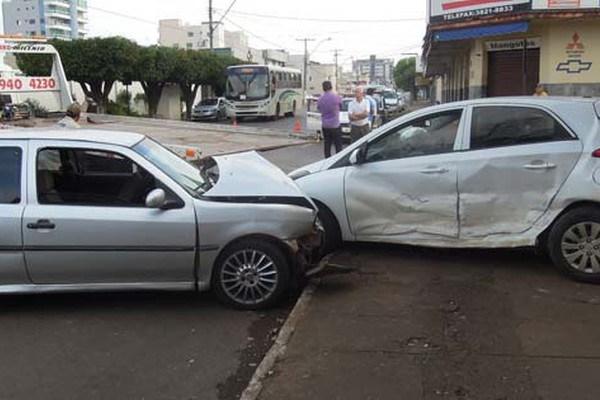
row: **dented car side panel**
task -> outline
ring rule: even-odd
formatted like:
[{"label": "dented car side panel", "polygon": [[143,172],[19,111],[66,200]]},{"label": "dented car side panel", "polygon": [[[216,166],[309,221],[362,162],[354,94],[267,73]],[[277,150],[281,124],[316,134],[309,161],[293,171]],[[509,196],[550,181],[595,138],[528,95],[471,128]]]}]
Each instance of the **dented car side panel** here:
[{"label": "dented car side panel", "polygon": [[410,158],[378,162],[350,167],[346,175],[345,196],[351,230],[359,240],[375,236],[395,236],[399,238],[406,234],[421,233],[453,238],[458,236],[457,194],[456,185],[457,174],[456,153],[451,154]]}]

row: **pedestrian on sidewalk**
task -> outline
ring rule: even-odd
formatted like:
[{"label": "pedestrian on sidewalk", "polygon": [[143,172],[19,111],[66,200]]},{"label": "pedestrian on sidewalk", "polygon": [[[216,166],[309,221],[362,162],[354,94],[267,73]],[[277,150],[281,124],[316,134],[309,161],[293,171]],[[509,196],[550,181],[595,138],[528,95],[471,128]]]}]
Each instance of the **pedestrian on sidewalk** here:
[{"label": "pedestrian on sidewalk", "polygon": [[364,96],[364,91],[362,88],[358,88],[355,93],[356,97],[349,105],[348,110],[349,119],[351,123],[351,142],[354,143],[365,135],[369,133],[370,129],[369,117],[370,113],[370,103]]},{"label": "pedestrian on sidewalk", "polygon": [[370,103],[370,107],[369,121],[371,130],[376,128],[377,127],[378,117],[377,112],[378,114],[377,100],[375,100],[374,96],[375,92],[374,88],[368,88],[366,92],[366,96],[365,97]]},{"label": "pedestrian on sidewalk", "polygon": [[538,84],[535,89],[534,96],[539,97],[544,97],[548,96],[548,92],[547,92],[542,84]]},{"label": "pedestrian on sidewalk", "polygon": [[321,114],[322,126],[322,130],[324,141],[324,152],[325,158],[329,158],[331,155],[331,145],[334,145],[336,153],[338,153],[342,150],[340,116],[340,112],[342,105],[342,101],[341,96],[334,92],[331,81],[323,81],[322,86],[324,93],[320,97],[318,101],[318,107]]},{"label": "pedestrian on sidewalk", "polygon": [[74,102],[68,108],[66,112],[66,116],[57,123],[57,126],[67,129],[75,129],[80,128],[79,122],[81,114],[81,108],[78,103]]}]

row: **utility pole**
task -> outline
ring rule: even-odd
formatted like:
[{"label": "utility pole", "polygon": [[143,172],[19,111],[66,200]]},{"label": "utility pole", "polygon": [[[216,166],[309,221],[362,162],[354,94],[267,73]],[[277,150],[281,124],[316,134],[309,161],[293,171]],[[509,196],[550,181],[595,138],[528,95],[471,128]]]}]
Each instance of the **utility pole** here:
[{"label": "utility pole", "polygon": [[336,92],[339,92],[339,71],[338,58],[341,50],[340,49],[336,49],[334,50],[335,64],[335,68],[336,88]]},{"label": "utility pole", "polygon": [[299,39],[296,39],[296,41],[303,41],[305,50],[304,61],[303,81],[303,85],[304,97],[306,97],[307,91],[307,81],[308,59],[308,42],[311,41],[315,41],[315,39],[309,38],[303,38]]},{"label": "utility pole", "polygon": [[209,0],[209,34],[210,48],[212,52],[214,45],[213,39],[214,35],[213,16],[213,5],[212,7],[213,0]]}]

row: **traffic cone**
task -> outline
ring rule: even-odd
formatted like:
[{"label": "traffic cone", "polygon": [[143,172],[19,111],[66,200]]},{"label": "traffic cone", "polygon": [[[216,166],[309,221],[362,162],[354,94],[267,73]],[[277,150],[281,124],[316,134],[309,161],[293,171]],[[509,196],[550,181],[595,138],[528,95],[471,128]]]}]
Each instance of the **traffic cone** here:
[{"label": "traffic cone", "polygon": [[301,130],[301,126],[299,120],[296,120],[294,124],[294,132],[296,133],[300,133],[302,129]]},{"label": "traffic cone", "polygon": [[233,122],[233,127],[237,127],[238,125],[237,119],[234,119]]}]

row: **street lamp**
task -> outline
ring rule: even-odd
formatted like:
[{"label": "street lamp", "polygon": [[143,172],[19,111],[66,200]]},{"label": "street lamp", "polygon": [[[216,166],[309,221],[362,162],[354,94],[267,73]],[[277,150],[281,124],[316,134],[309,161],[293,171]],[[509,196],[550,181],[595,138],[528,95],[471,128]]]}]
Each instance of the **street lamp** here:
[{"label": "street lamp", "polygon": [[331,36],[320,41],[311,52],[309,55],[308,50],[308,42],[316,40],[311,38],[307,38],[295,39],[298,41],[303,41],[305,46],[304,66],[303,77],[303,85],[304,97],[306,100],[307,90],[307,77],[308,65],[309,57],[317,50],[320,45],[326,41],[331,41]]}]

